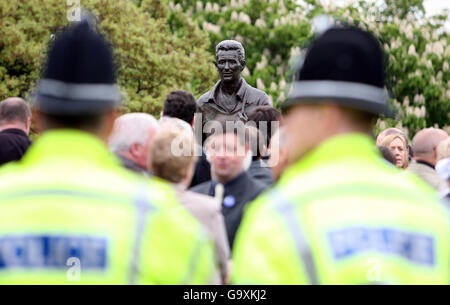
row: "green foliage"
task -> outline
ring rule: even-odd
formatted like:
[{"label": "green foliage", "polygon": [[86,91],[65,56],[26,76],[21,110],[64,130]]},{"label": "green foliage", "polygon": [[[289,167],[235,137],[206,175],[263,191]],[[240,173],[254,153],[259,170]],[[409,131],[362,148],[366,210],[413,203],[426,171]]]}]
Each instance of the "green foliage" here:
[{"label": "green foliage", "polygon": [[[163,99],[168,92],[175,89],[186,89],[198,95],[208,89],[214,83],[211,75],[215,74],[212,55],[208,52],[209,42],[207,35],[201,32],[196,25],[183,14],[178,14],[178,23],[176,29],[169,27],[169,11],[166,1],[153,0],[123,1],[92,0],[82,2],[85,7],[94,13],[100,19],[100,30],[106,33],[114,46],[115,57],[118,65],[118,82],[124,95],[123,112],[142,111],[158,115],[161,111]],[[65,0],[0,1],[0,27],[2,31],[0,38],[0,99],[12,96],[25,96],[30,92],[39,76],[45,56],[45,50],[51,35],[67,24],[67,12],[71,7],[66,5]]]},{"label": "green foliage", "polygon": [[387,16],[397,16],[400,18],[404,18],[410,14],[416,15],[420,14],[424,15],[425,11],[423,4],[423,0],[384,0],[386,7],[383,14]]},{"label": "green foliage", "polygon": [[[396,119],[380,119],[375,126],[377,130],[393,126],[404,128],[411,138],[418,129],[430,126],[438,126],[450,132],[450,37],[444,26],[449,17],[447,12],[429,19],[424,18],[422,0],[387,0],[381,5],[361,0],[355,0],[343,7],[337,7],[333,1],[309,0],[171,0],[142,0],[122,1],[92,0],[81,3],[100,17],[101,30],[107,33],[115,47],[115,54],[119,67],[118,80],[125,98],[124,111],[144,111],[155,114],[160,112],[163,98],[172,89],[187,89],[197,96],[207,91],[218,77],[213,64],[216,44],[225,39],[237,39],[245,46],[247,66],[242,74],[250,84],[266,91],[275,103],[284,100],[291,76],[291,67],[304,51],[307,44],[314,35],[313,18],[320,14],[329,14],[337,20],[367,29],[378,37],[386,55],[386,87],[392,97],[391,102],[397,111]],[[10,96],[25,96],[39,76],[41,65],[50,36],[67,23],[66,15],[69,8],[64,1],[58,0],[0,1],[0,99]]]}]

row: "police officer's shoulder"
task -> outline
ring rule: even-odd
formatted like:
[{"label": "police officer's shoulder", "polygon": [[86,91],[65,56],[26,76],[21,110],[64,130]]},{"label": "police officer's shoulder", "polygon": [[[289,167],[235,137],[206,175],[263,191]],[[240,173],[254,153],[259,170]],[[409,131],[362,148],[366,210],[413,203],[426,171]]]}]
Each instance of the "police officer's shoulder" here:
[{"label": "police officer's shoulder", "polygon": [[19,161],[12,161],[0,166],[0,189],[4,188],[9,189],[9,183],[7,182],[12,182],[17,180],[13,177],[16,177],[20,179],[21,173],[21,162]]},{"label": "police officer's shoulder", "polygon": [[276,184],[271,187],[272,188],[267,188],[263,190],[251,201],[244,207],[244,215],[250,215],[260,214],[260,215],[273,213],[274,208],[276,204],[274,200],[274,194],[281,191]]},{"label": "police officer's shoulder", "polygon": [[152,197],[151,198],[158,203],[166,203],[166,206],[170,205],[171,206],[173,205],[178,206],[179,204],[177,197],[176,192],[170,183],[158,177],[154,176],[148,177],[142,177],[143,182],[147,184],[149,191]]},{"label": "police officer's shoulder", "polygon": [[208,194],[211,186],[211,180],[207,181],[206,181],[194,186],[188,190],[190,191],[202,194]]},{"label": "police officer's shoulder", "polygon": [[403,170],[400,174],[401,177],[404,182],[409,184],[412,190],[425,193],[431,196],[435,196],[435,190],[427,183],[420,178],[420,177],[413,173],[407,170]]},{"label": "police officer's shoulder", "polygon": [[203,94],[198,98],[196,102],[198,107],[202,107],[206,102],[207,104],[211,91],[211,90]]}]

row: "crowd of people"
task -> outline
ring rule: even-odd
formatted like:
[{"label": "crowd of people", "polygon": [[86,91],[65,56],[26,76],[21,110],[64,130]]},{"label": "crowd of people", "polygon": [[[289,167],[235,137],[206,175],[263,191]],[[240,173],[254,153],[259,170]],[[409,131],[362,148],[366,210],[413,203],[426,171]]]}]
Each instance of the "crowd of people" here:
[{"label": "crowd of people", "polygon": [[[295,74],[290,96],[282,106],[282,111],[275,109],[265,93],[248,85],[239,75],[245,65],[245,52],[240,42],[224,41],[216,49],[216,64],[221,80],[198,100],[189,92],[177,90],[166,96],[160,118],[144,113],[118,114],[119,99],[115,84],[112,50],[101,35],[82,22],[70,27],[56,38],[51,48],[43,76],[36,90],[32,106],[21,98],[12,97],[0,102],[0,283],[66,283],[67,259],[74,257],[80,261],[81,283],[211,284],[275,284],[448,283],[450,279],[450,229],[445,200],[450,198],[450,136],[439,128],[428,128],[418,131],[411,141],[401,129],[391,128],[381,131],[375,139],[372,132],[374,118],[386,112],[381,49],[375,39],[366,32],[352,28],[333,28],[322,34],[310,48],[303,64]],[[371,277],[367,259],[378,259],[382,268]],[[33,143],[28,137],[32,120],[38,133]]]}]

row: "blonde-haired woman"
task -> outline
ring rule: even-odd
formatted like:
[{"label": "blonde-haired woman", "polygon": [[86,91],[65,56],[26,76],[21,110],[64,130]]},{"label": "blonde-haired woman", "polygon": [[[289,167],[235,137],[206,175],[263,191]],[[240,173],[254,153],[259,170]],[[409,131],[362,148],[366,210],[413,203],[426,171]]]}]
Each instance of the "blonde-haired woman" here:
[{"label": "blonde-haired woman", "polygon": [[401,134],[392,134],[387,136],[382,140],[381,145],[386,147],[390,149],[390,151],[394,154],[395,160],[395,167],[405,169],[408,167],[408,146],[404,138]]}]

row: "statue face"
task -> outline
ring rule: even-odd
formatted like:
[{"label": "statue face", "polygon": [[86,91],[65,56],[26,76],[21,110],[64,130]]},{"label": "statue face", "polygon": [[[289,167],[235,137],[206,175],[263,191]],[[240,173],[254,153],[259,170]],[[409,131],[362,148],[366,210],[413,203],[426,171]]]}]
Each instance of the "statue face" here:
[{"label": "statue face", "polygon": [[240,74],[244,67],[243,67],[239,61],[238,52],[235,50],[224,51],[222,50],[218,52],[217,57],[216,66],[218,70],[221,80],[225,82],[234,82],[240,78]]}]

